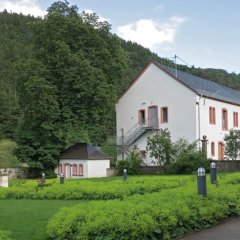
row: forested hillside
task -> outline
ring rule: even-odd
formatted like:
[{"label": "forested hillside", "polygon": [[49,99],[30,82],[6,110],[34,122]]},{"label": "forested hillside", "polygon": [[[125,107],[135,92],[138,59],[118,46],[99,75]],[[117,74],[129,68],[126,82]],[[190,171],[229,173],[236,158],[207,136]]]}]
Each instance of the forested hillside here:
[{"label": "forested hillside", "polygon": [[[88,14],[83,11],[80,15],[77,6],[71,6],[64,2],[56,2],[49,7],[47,16],[43,19],[5,12],[0,13],[0,135],[0,139],[13,139],[17,144],[17,155],[20,160],[28,163],[33,169],[40,170],[52,169],[57,163],[56,157],[61,149],[72,143],[79,141],[91,142],[102,146],[109,136],[115,135],[115,104],[117,99],[133,80],[137,74],[151,59],[166,65],[174,66],[171,61],[164,59],[135,43],[125,41],[110,32],[110,25],[106,22],[99,22],[98,14]],[[179,69],[219,82],[228,86],[240,89],[240,75],[230,74],[223,70],[191,68],[180,65]]]}]

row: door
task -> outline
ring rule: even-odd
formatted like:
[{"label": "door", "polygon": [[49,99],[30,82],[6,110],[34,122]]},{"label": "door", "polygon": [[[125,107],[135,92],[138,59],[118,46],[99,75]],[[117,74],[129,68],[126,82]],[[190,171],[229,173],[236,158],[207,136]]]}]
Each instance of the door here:
[{"label": "door", "polygon": [[223,160],[224,158],[224,144],[221,142],[219,142],[218,145],[218,160]]},{"label": "door", "polygon": [[158,128],[158,110],[157,106],[151,106],[153,107],[149,107],[149,117],[148,115],[149,119],[149,127]]},{"label": "door", "polygon": [[66,165],[65,166],[65,177],[67,178],[71,178],[71,166],[72,165],[68,164]]}]

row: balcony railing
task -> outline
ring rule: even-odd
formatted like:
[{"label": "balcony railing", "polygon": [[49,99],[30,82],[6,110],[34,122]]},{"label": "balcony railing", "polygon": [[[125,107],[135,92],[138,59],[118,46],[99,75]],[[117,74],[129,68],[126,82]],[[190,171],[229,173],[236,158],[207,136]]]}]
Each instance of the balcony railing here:
[{"label": "balcony railing", "polygon": [[148,131],[157,130],[159,129],[159,121],[157,118],[156,121],[151,121],[143,123],[139,125],[139,123],[134,124],[124,135],[124,136],[118,138],[118,144],[120,145],[124,145],[129,146],[133,144],[138,139],[146,132]]}]

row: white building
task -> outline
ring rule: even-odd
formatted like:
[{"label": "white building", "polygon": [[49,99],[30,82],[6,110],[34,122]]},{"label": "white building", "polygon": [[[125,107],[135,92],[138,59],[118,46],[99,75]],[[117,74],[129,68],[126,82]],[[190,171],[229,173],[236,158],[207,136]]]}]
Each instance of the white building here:
[{"label": "white building", "polygon": [[95,147],[90,144],[84,143],[78,143],[69,147],[62,152],[59,156],[59,165],[55,168],[55,173],[59,175],[62,173],[67,178],[82,178],[103,177],[107,177],[107,169],[110,168],[110,157],[105,154]]},{"label": "white building", "polygon": [[[147,66],[119,99],[116,105],[117,130],[118,144],[124,143],[125,148],[132,149],[135,144],[141,151],[146,163],[149,164],[153,161],[145,154],[147,142],[147,137],[152,135],[160,128],[164,129],[168,127],[173,141],[184,136],[190,142],[201,139],[205,134],[208,140],[207,151],[207,156],[215,159],[224,160],[224,136],[230,129],[234,128],[238,129],[238,119],[240,108],[240,91],[235,90],[207,80],[161,65],[155,62],[151,62]],[[123,150],[121,155],[119,153],[118,160],[126,156]]]}]

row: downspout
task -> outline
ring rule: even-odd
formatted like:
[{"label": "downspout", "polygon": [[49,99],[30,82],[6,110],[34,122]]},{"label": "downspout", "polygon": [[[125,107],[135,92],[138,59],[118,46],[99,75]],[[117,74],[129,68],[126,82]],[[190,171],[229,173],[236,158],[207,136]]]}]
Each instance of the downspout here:
[{"label": "downspout", "polygon": [[201,149],[201,145],[200,141],[201,137],[200,134],[201,128],[200,113],[200,101],[202,97],[202,96],[201,94],[199,98],[198,109],[198,138],[199,148],[199,152]]}]

